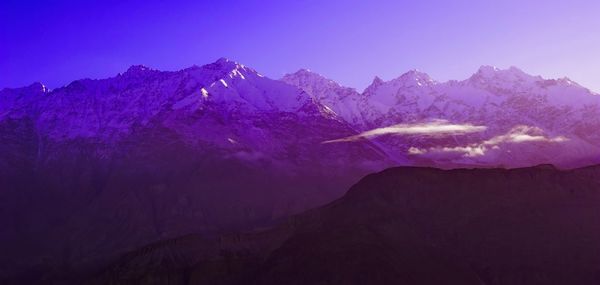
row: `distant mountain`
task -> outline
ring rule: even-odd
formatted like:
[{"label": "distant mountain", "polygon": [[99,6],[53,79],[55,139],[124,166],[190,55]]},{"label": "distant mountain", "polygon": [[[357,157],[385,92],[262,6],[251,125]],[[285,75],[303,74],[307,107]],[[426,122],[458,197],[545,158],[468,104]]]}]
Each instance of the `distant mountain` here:
[{"label": "distant mountain", "polygon": [[328,109],[333,111],[347,122],[355,127],[360,128],[365,124],[365,118],[362,116],[359,103],[361,98],[360,94],[354,89],[342,86],[337,83],[318,74],[305,69],[302,69],[292,74],[288,74],[283,77],[281,81],[300,88],[308,94],[317,102],[318,102]]},{"label": "distant mountain", "polygon": [[386,284],[492,284],[496,285],[557,284],[598,284],[600,277],[597,266],[600,262],[600,228],[596,222],[600,217],[597,206],[600,201],[600,167],[596,166],[562,172],[551,166],[542,166],[517,169],[466,169],[442,170],[430,168],[400,167],[367,176],[351,188],[344,197],[328,205],[296,216],[279,226],[267,231],[225,236],[215,239],[187,236],[151,244],[123,256],[100,274],[94,275],[88,284]]},{"label": "distant mountain", "polygon": [[353,92],[322,77],[304,70],[283,77],[283,81],[297,86],[313,96],[318,101],[349,122],[358,130],[371,131],[400,124],[406,127],[416,124],[434,123],[444,120],[452,124],[468,124],[486,127],[484,131],[469,135],[448,133],[434,137],[424,133],[411,136],[404,135],[396,136],[388,131],[386,136],[370,136],[369,138],[400,164],[413,165],[417,164],[451,168],[463,165],[517,167],[548,163],[567,168],[587,165],[600,162],[600,138],[595,130],[600,127],[600,96],[568,79],[549,80],[529,75],[515,67],[504,70],[483,65],[472,77],[462,81],[437,82],[424,73],[414,70],[408,72],[393,80],[384,81],[376,77],[363,93]]}]

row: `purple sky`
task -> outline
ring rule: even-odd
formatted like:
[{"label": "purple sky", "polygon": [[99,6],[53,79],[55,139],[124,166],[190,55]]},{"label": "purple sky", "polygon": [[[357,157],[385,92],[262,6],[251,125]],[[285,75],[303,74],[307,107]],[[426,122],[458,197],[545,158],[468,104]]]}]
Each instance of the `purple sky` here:
[{"label": "purple sky", "polygon": [[305,67],[362,91],[375,75],[389,80],[410,69],[417,68],[439,80],[465,79],[483,64],[501,67],[518,66],[527,72],[553,78],[566,76],[595,91],[600,91],[600,0],[557,0],[484,0],[344,1],[305,0],[299,1],[264,0],[194,1],[23,1],[3,0],[0,4],[0,87],[16,87],[39,81],[54,89],[78,78],[102,78],[112,76],[127,69],[131,64],[142,64],[163,70],[174,70],[211,62],[222,56],[244,63],[273,78]]}]

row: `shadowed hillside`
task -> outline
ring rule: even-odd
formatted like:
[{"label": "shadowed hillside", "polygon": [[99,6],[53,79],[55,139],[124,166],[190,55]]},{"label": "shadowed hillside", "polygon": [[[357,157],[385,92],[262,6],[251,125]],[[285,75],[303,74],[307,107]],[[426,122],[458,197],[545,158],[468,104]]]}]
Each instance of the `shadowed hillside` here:
[{"label": "shadowed hillside", "polygon": [[430,168],[393,168],[365,177],[342,198],[324,207],[306,212],[273,229],[262,232],[227,236],[219,239],[206,239],[190,236],[154,244],[124,256],[92,279],[93,284],[219,284],[509,284],[598,284],[600,280],[600,225],[596,222],[600,217],[600,167],[593,167],[563,171],[544,165],[535,167],[509,170],[501,169],[471,169],[441,170]]}]

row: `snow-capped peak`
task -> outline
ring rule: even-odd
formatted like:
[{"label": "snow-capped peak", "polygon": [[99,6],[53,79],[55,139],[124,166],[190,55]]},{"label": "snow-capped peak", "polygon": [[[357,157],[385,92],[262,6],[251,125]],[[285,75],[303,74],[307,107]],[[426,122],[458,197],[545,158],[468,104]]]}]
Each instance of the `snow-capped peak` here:
[{"label": "snow-capped peak", "polygon": [[434,84],[436,83],[427,73],[421,72],[415,69],[411,70],[410,70],[402,75],[393,81],[401,81],[410,86],[415,85],[421,86],[426,85]]},{"label": "snow-capped peak", "polygon": [[481,65],[475,74],[476,75],[483,77],[492,77],[497,72],[501,70],[497,67],[488,65]]},{"label": "snow-capped peak", "polygon": [[281,80],[287,83],[300,87],[308,92],[305,88],[313,89],[308,87],[312,86],[314,88],[345,88],[334,81],[325,77],[322,75],[307,69],[301,69],[296,72],[284,75]]},{"label": "snow-capped peak", "polygon": [[246,66],[230,59],[222,57],[218,59],[214,62],[210,64],[204,65],[204,67],[210,67],[214,69],[218,69],[232,71],[238,69],[247,70]]},{"label": "snow-capped peak", "polygon": [[416,86],[418,87],[423,86],[427,86],[437,84],[437,82],[431,78],[428,74],[420,71],[416,69],[412,69],[404,73],[398,77],[392,80],[388,81],[384,81],[379,76],[375,76],[371,84],[365,89],[364,93],[371,93],[375,90],[384,85],[391,85],[399,87],[401,86],[405,87]]},{"label": "snow-capped peak", "polygon": [[219,58],[214,62],[220,64],[224,64],[232,62],[236,63],[233,61],[232,61],[229,59],[225,57],[221,57]]},{"label": "snow-capped peak", "polygon": [[356,100],[358,100],[360,95],[355,89],[343,86],[334,81],[319,74],[306,69],[301,69],[294,73],[286,74],[281,81],[298,88],[302,90],[307,94],[315,101],[324,106],[328,113],[335,114],[343,117],[346,121],[354,123],[358,121],[358,108]]},{"label": "snow-capped peak", "polygon": [[296,71],[297,72],[285,74],[283,78],[310,78],[315,80],[319,80],[326,79],[325,77],[317,73],[312,71],[309,69],[302,68]]},{"label": "snow-capped peak", "polygon": [[244,65],[226,58],[219,58],[218,60],[212,63],[204,65],[198,69],[200,70],[211,71],[218,77],[222,78],[215,78],[214,82],[215,81],[220,81],[220,79],[226,80],[235,78],[236,77],[240,78],[244,80],[250,75],[251,76],[262,77],[258,72]]},{"label": "snow-capped peak", "polygon": [[50,91],[49,90],[45,85],[40,82],[35,82],[33,83],[27,87],[25,87],[29,90],[36,92],[46,93]]},{"label": "snow-capped peak", "polygon": [[410,70],[401,75],[400,78],[404,78],[421,79],[431,79],[429,75],[426,73],[422,72],[417,69],[413,69],[411,70]]},{"label": "snow-capped peak", "polygon": [[236,68],[237,63],[225,58],[220,58],[215,61],[211,63],[207,64],[201,66],[202,69],[219,70],[225,70],[230,71]]},{"label": "snow-capped peak", "polygon": [[542,78],[538,76],[534,76],[526,73],[520,69],[514,66],[512,66],[507,69],[501,69],[494,66],[485,65],[480,67],[476,73],[472,75],[470,79],[479,81],[500,80],[527,80],[531,81],[538,80],[542,80]]},{"label": "snow-capped peak", "polygon": [[338,103],[338,101],[349,96],[354,97],[359,94],[355,89],[343,86],[334,81],[319,74],[306,69],[301,69],[294,73],[286,75],[280,80],[286,83],[297,87],[304,91],[314,99],[323,104],[332,106]]},{"label": "snow-capped peak", "polygon": [[510,90],[516,92],[522,92],[530,89],[540,82],[545,80],[541,77],[528,74],[516,67],[512,66],[507,69],[501,69],[491,66],[481,66],[477,72],[464,82],[467,84],[480,88],[491,90]]}]

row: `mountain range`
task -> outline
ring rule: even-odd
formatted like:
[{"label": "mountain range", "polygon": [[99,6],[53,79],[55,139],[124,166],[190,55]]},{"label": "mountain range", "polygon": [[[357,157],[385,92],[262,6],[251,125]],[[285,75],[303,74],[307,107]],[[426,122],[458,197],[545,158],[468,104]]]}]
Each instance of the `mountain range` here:
[{"label": "mountain range", "polygon": [[227,59],[220,59],[213,63],[172,72],[159,71],[143,66],[134,66],[112,78],[79,80],[51,91],[39,82],[23,88],[0,90],[0,219],[4,227],[0,239],[0,280],[26,277],[43,278],[51,273],[79,271],[110,263],[120,254],[154,242],[193,233],[211,236],[269,226],[290,216],[339,197],[362,176],[392,166],[431,166],[441,168],[478,167],[498,167],[509,168],[548,164],[563,168],[576,168],[600,162],[600,96],[568,79],[547,79],[529,75],[514,67],[505,70],[484,66],[468,79],[461,81],[437,82],[424,73],[413,70],[387,82],[376,77],[362,93],[307,70],[301,70],[277,80],[267,78],[251,68]]},{"label": "mountain range", "polygon": [[[283,77],[283,81],[301,88],[322,104],[337,114],[359,131],[366,132],[363,136],[354,137],[352,141],[366,138],[374,142],[398,164],[405,165],[423,164],[440,167],[481,166],[519,167],[547,163],[570,168],[598,162],[599,140],[597,133],[600,96],[568,79],[544,79],[539,76],[531,76],[515,67],[504,70],[484,65],[474,74],[464,81],[437,82],[424,73],[414,70],[408,72],[393,80],[384,81],[376,77],[362,94],[304,69]],[[408,132],[404,129],[415,127],[423,127],[420,132]],[[453,131],[443,131],[445,125],[456,125]],[[395,126],[399,127],[394,130],[388,129]]]}]

